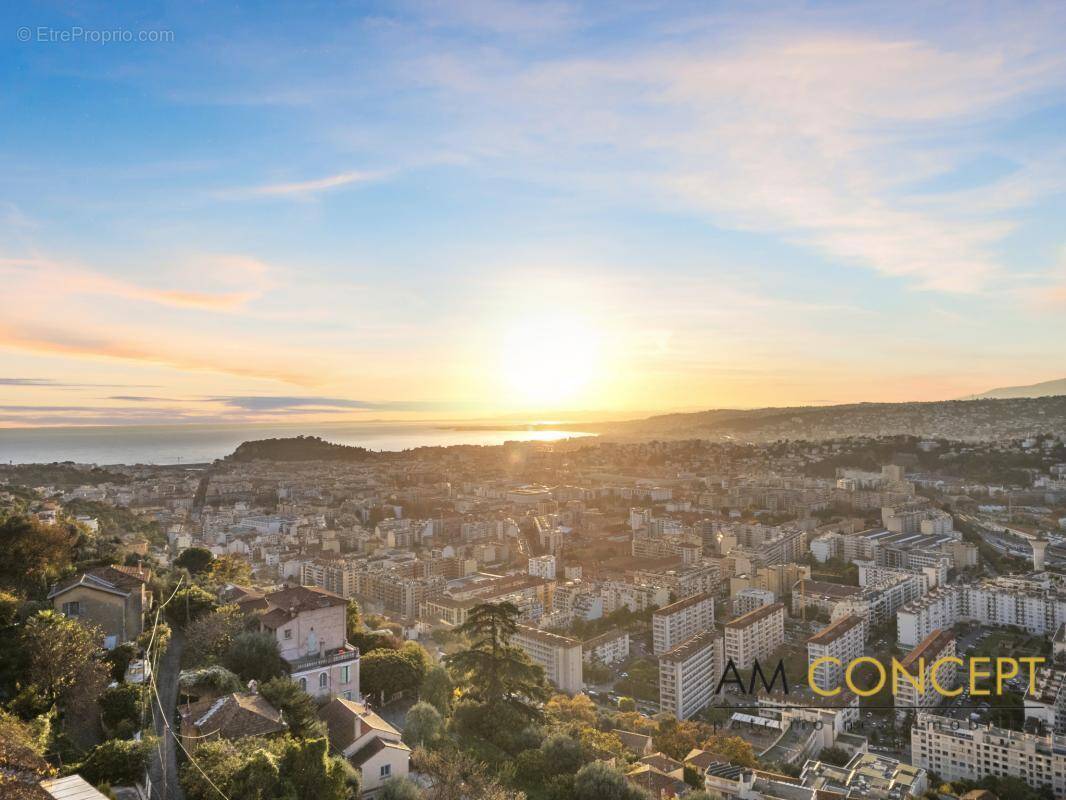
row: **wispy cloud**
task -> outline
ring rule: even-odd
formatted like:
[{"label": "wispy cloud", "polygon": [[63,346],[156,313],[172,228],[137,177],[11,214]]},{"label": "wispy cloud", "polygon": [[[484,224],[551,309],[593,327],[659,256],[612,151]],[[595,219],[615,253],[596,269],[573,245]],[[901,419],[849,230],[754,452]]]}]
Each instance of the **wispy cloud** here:
[{"label": "wispy cloud", "polygon": [[21,286],[33,292],[47,287],[48,293],[66,295],[76,294],[108,296],[128,300],[142,301],[164,306],[218,312],[231,312],[241,309],[264,293],[273,283],[266,265],[254,259],[230,255],[205,256],[188,266],[185,279],[198,283],[197,273],[206,270],[215,282],[237,285],[239,289],[211,292],[182,288],[156,288],[117,277],[79,265],[41,258],[0,258],[0,274],[15,284],[9,286],[9,291],[17,292]]},{"label": "wispy cloud", "polygon": [[231,353],[207,352],[203,348],[173,349],[166,345],[150,342],[135,342],[117,337],[113,334],[95,334],[52,327],[46,327],[22,324],[18,329],[0,324],[0,347],[43,355],[94,358],[160,365],[181,370],[202,371],[278,381],[298,385],[313,385],[319,381],[310,371],[280,368],[275,359],[248,353]]},{"label": "wispy cloud", "polygon": [[340,398],[305,396],[219,396],[206,399],[220,403],[227,407],[250,412],[287,412],[298,411],[304,413],[319,411],[353,410],[407,412],[455,410],[456,404],[422,401],[369,401]]},{"label": "wispy cloud", "polygon": [[569,190],[586,188],[599,197],[643,198],[670,207],[699,211],[712,225],[769,233],[827,256],[835,263],[864,267],[922,289],[959,293],[983,291],[995,285],[1004,271],[999,246],[1018,224],[1014,211],[1066,187],[1066,170],[1032,170],[995,181],[938,206],[933,195],[907,192],[911,184],[949,172],[971,153],[989,147],[988,126],[1017,115],[1019,106],[1066,87],[1066,56],[1047,33],[1048,19],[1021,14],[1009,43],[993,25],[952,39],[952,31],[927,31],[925,36],[866,32],[853,25],[816,26],[802,18],[779,25],[760,24],[757,36],[735,21],[729,40],[701,35],[630,42],[619,55],[527,57],[498,49],[443,47],[412,65],[420,80],[436,86],[442,102],[472,110],[448,144],[490,169],[515,169],[514,164],[536,165],[525,173],[537,181],[566,183]]},{"label": "wispy cloud", "polygon": [[25,387],[70,388],[153,388],[153,385],[143,384],[76,383],[60,381],[52,379],[40,378],[0,377],[0,386]]},{"label": "wispy cloud", "polygon": [[303,199],[324,192],[356,184],[364,184],[380,180],[384,174],[380,172],[348,171],[319,178],[295,182],[274,183],[225,191],[219,194],[223,197],[260,197],[267,198],[288,197]]}]

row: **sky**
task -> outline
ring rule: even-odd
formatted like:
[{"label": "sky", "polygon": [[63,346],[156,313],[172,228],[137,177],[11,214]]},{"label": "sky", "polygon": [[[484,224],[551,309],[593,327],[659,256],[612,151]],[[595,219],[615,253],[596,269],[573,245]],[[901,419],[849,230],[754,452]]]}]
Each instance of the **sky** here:
[{"label": "sky", "polygon": [[997,387],[1066,377],[1066,5],[1061,3],[601,2],[478,0],[325,3],[10,2],[0,13],[0,427],[322,419],[621,418],[668,410],[958,398]]}]

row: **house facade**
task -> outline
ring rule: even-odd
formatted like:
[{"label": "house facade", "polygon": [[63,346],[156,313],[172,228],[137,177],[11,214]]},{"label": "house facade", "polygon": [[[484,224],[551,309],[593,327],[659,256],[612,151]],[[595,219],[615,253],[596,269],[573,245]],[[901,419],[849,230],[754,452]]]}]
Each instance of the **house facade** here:
[{"label": "house facade", "polygon": [[390,778],[407,776],[409,769],[411,750],[402,740],[400,733],[365,704],[336,697],[320,709],[319,716],[326,724],[331,747],[335,753],[348,760],[361,774],[360,786],[363,797],[373,797]]},{"label": "house facade", "polygon": [[359,700],[359,651],[346,641],[346,600],[338,595],[313,587],[297,586],[270,593],[263,598],[267,606],[260,617],[260,630],[271,634],[277,641],[280,654],[286,663],[291,677],[304,691],[315,697],[337,696],[349,700]]},{"label": "house facade", "polygon": [[124,643],[135,640],[143,631],[144,616],[150,605],[150,594],[147,587],[151,572],[135,567],[109,566],[88,570],[56,585],[48,596],[55,610],[88,626],[95,626],[102,632],[102,644],[107,650]]}]

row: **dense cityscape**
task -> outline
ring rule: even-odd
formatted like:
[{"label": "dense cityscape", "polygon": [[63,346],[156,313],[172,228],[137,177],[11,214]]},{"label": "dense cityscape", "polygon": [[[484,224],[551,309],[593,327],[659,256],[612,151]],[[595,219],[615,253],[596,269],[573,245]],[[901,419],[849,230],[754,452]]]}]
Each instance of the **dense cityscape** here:
[{"label": "dense cityscape", "polygon": [[[697,439],[626,442],[582,439],[378,453],[307,437],[249,442],[215,463],[167,466],[58,463],[1,467],[3,782],[6,798],[75,776],[119,798],[375,797],[380,798],[854,798],[960,797],[981,789],[1006,797],[1059,797],[1066,789],[1066,575],[1066,436],[1036,432],[1027,438],[977,443],[905,436],[724,444]],[[1030,667],[1000,664],[1008,654]]]}]

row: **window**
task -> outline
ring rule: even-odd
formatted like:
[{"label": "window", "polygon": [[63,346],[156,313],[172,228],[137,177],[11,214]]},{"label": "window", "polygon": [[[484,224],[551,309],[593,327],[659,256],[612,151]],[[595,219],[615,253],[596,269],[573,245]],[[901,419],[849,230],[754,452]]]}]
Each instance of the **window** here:
[{"label": "window", "polygon": [[341,684],[346,684],[350,683],[350,666],[346,665],[341,668]]},{"label": "window", "polygon": [[380,767],[379,777],[383,778],[388,778],[391,774],[391,764],[385,764]]},{"label": "window", "polygon": [[62,610],[64,615],[68,617],[77,617],[80,613],[80,603],[77,601],[63,603]]},{"label": "window", "polygon": [[344,691],[343,694],[344,699],[349,701],[352,699],[352,695],[351,691]]},{"label": "window", "polygon": [[291,640],[292,636],[292,630],[288,628],[283,630],[284,639],[289,640]]},{"label": "window", "polygon": [[305,692],[307,691],[307,682],[306,678],[300,677],[299,683],[301,690]]},{"label": "window", "polygon": [[319,675],[319,688],[326,688],[328,681],[328,674],[324,672]]}]

